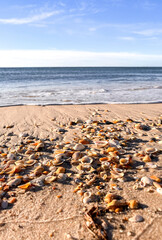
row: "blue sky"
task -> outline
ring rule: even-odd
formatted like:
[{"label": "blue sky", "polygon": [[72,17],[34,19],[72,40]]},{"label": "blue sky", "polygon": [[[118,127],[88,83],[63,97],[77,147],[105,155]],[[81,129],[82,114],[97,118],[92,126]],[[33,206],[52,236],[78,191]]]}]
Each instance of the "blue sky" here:
[{"label": "blue sky", "polygon": [[11,66],[162,66],[162,1],[160,0],[70,0],[51,0],[47,1],[39,0],[8,0],[0,2],[0,67]]}]

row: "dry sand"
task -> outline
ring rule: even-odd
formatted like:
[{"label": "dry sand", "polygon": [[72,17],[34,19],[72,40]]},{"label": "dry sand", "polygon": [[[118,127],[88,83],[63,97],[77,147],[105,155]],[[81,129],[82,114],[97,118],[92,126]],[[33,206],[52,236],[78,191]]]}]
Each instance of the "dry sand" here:
[{"label": "dry sand", "polygon": [[[160,142],[161,136],[161,127],[160,120],[162,116],[162,104],[112,105],[103,104],[99,105],[78,105],[56,106],[24,106],[0,107],[0,146],[14,147],[20,140],[20,133],[27,133],[31,136],[43,139],[50,139],[54,146],[55,142],[72,142],[77,135],[80,139],[82,135],[81,129],[76,126],[69,127],[69,123],[77,119],[88,120],[108,120],[106,121],[120,120],[125,121],[130,118],[134,121],[143,123],[151,127],[149,131],[135,130],[136,136],[140,141],[135,145],[132,144],[132,149],[142,149],[148,147],[153,147],[159,150],[162,149]],[[84,218],[85,206],[82,201],[82,196],[74,191],[76,184],[72,181],[66,181],[60,184],[56,181],[49,185],[44,186],[39,190],[31,190],[24,193],[16,189],[11,189],[17,200],[13,205],[9,205],[7,209],[0,209],[0,239],[11,240],[17,240],[21,239],[36,240],[56,239],[60,240],[67,239],[97,239],[86,227]],[[108,239],[135,239],[146,240],[160,239],[162,234],[162,196],[153,186],[135,190],[134,187],[136,177],[140,181],[141,177],[154,175],[160,177],[162,172],[161,170],[162,156],[159,151],[158,155],[154,156],[152,161],[158,166],[154,169],[146,167],[140,170],[134,169],[130,169],[130,173],[132,180],[121,182],[115,182],[119,188],[111,191],[121,196],[127,201],[133,199],[140,201],[140,207],[135,210],[126,210],[120,213],[112,213],[108,212],[105,216],[108,222]],[[137,214],[141,215],[145,220],[142,222],[132,223],[128,219]],[[104,190],[105,194],[110,191],[110,183],[106,180]],[[61,128],[68,130],[62,134],[57,131]],[[97,203],[91,202],[87,207],[95,205]],[[155,138],[156,141],[150,142],[151,138]],[[60,198],[56,197],[59,195],[63,196]],[[132,126],[135,126],[133,121]]]}]

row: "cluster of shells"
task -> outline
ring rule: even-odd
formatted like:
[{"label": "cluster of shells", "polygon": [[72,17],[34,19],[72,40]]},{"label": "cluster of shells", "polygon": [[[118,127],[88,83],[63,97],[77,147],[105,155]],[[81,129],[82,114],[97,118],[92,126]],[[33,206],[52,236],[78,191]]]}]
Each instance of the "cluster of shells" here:
[{"label": "cluster of shells", "polygon": [[[61,184],[66,181],[73,181],[75,187],[73,192],[80,194],[85,205],[91,202],[102,202],[107,205],[107,210],[116,212],[123,211],[125,208],[136,209],[139,205],[137,200],[121,200],[121,197],[104,191],[105,186],[110,182],[110,189],[118,189],[116,182],[125,182],[125,173],[129,170],[135,167],[134,157],[144,164],[151,164],[156,166],[151,159],[161,153],[161,148],[160,150],[153,147],[147,147],[143,150],[139,150],[137,144],[135,149],[130,149],[130,144],[137,140],[136,132],[148,130],[149,127],[144,127],[144,125],[136,124],[130,118],[125,121],[116,120],[111,122],[105,120],[97,121],[89,120],[85,122],[79,121],[70,123],[69,128],[79,129],[82,137],[75,136],[72,142],[63,142],[47,139],[39,139],[27,134],[20,134],[19,140],[15,146],[9,148],[5,145],[0,147],[0,186],[1,208],[7,208],[8,204],[13,204],[16,200],[14,197],[13,189],[18,189],[24,192],[33,188],[40,187],[57,182]],[[153,178],[152,182],[158,182],[158,189],[161,189],[160,178],[157,179]],[[66,131],[58,131],[63,135]],[[145,185],[142,180],[141,184]]]}]

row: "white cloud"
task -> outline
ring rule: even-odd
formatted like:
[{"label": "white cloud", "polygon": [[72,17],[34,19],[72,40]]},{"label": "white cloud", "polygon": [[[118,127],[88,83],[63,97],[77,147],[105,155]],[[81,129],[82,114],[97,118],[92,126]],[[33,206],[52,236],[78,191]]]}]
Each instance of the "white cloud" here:
[{"label": "white cloud", "polygon": [[141,54],[139,53],[117,52],[98,52],[78,51],[74,51],[52,50],[0,50],[0,67],[55,67],[60,66],[58,67],[69,66],[67,67],[76,66],[162,66],[162,55]]},{"label": "white cloud", "polygon": [[132,41],[136,39],[132,37],[120,37],[121,40]]},{"label": "white cloud", "polygon": [[37,22],[41,20],[47,19],[48,18],[52,16],[60,13],[60,11],[53,11],[51,12],[45,12],[38,15],[30,16],[32,17],[22,18],[14,18],[4,19],[0,19],[0,23],[3,24],[15,24],[13,25],[27,24]]},{"label": "white cloud", "polygon": [[144,30],[138,31],[133,31],[133,33],[140,35],[149,37],[154,36],[156,36],[162,34],[162,29],[148,29]]}]

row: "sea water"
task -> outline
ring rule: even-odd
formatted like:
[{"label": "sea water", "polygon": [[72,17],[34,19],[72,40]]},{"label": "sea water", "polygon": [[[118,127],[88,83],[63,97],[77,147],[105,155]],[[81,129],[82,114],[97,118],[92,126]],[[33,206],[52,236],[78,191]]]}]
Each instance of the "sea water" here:
[{"label": "sea water", "polygon": [[0,106],[17,105],[25,104],[26,105],[36,105],[59,104],[76,104],[109,103],[155,103],[162,102],[162,68],[158,67],[82,67],[61,67],[59,68],[0,68]]}]

